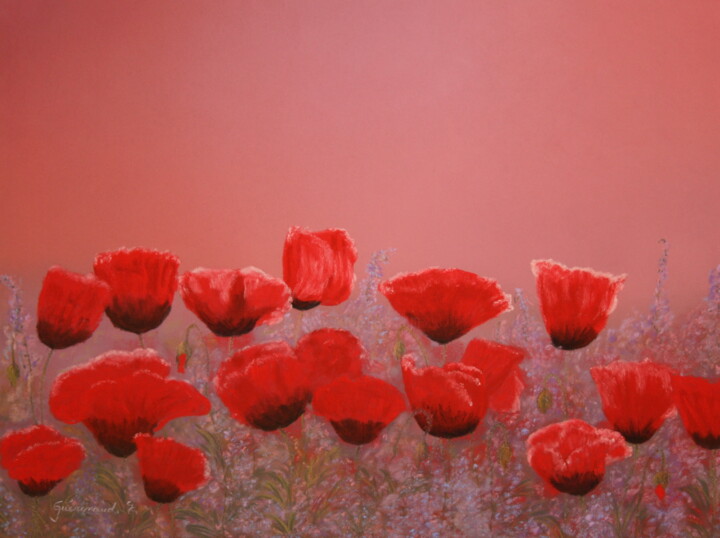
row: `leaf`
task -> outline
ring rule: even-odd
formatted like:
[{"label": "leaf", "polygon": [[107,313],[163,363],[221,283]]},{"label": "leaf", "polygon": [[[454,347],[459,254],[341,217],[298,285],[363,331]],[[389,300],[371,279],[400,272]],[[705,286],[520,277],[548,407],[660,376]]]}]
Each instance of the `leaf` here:
[{"label": "leaf", "polygon": [[193,535],[198,536],[209,538],[213,538],[219,535],[215,530],[200,524],[189,524],[185,526],[185,530],[189,533]]},{"label": "leaf", "polygon": [[292,533],[294,528],[295,522],[295,512],[291,512],[286,519],[283,519],[278,516],[274,514],[268,513],[264,514],[273,521],[272,528],[276,530],[283,535],[288,535]]}]

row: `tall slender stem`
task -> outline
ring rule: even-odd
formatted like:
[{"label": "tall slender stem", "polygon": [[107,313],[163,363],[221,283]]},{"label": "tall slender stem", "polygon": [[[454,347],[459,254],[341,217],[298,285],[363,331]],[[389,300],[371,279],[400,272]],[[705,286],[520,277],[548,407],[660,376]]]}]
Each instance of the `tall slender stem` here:
[{"label": "tall slender stem", "polygon": [[[54,350],[50,349],[48,354],[45,359],[40,379],[39,396],[42,400],[44,391],[44,384],[48,366]],[[40,412],[40,423],[42,423],[44,419],[44,407],[41,404],[39,414]]]},{"label": "tall slender stem", "polygon": [[139,343],[140,341],[140,345],[144,350],[146,346],[145,345],[143,337],[141,333],[138,333]]}]

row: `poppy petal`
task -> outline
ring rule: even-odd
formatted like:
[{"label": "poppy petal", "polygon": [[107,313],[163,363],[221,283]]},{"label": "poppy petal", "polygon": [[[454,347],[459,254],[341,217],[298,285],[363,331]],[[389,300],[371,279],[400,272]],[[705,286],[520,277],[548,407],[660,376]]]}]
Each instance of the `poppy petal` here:
[{"label": "poppy petal", "polygon": [[396,311],[435,342],[445,344],[462,336],[474,328],[506,311],[511,310],[510,296],[503,293],[496,281],[481,277],[473,273],[457,269],[430,268],[419,272],[398,275],[389,280],[381,282],[378,290],[385,296]]},{"label": "poppy petal", "polygon": [[531,267],[536,279],[537,292],[546,329],[551,338],[553,345],[559,349],[572,350],[583,348],[592,342],[606,325],[609,315],[615,309],[617,302],[617,295],[623,286],[626,275],[615,276],[585,268],[569,268],[552,260],[532,260]]},{"label": "poppy petal", "polygon": [[139,248],[100,253],[96,257],[94,263],[94,273],[110,286],[112,295],[110,304],[105,311],[115,327],[138,334],[144,333],[158,327],[169,314],[177,286],[178,258],[169,252],[162,252]]}]

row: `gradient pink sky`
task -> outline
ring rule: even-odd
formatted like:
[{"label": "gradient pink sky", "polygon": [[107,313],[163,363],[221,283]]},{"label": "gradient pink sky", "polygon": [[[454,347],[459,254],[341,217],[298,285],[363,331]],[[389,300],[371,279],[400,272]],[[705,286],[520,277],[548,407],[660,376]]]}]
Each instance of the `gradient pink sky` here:
[{"label": "gradient pink sky", "polygon": [[53,264],[88,273],[95,253],[126,245],[172,250],[182,261],[181,268],[257,266],[280,277],[282,243],[290,225],[347,228],[359,250],[358,276],[374,250],[396,246],[389,274],[432,266],[457,267],[498,279],[506,292],[522,286],[535,298],[529,260],[542,257],[629,276],[615,318],[651,303],[661,237],[671,241],[669,296],[678,311],[697,304],[706,291],[708,271],[720,261],[720,2],[711,1],[396,1],[192,1],[3,0],[0,10],[0,272],[21,276],[33,300],[45,271]]}]

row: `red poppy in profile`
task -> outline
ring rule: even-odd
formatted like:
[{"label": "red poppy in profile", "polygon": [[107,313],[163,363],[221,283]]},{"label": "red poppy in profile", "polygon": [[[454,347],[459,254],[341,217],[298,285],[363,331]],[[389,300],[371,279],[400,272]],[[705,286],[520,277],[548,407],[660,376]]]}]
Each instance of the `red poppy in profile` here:
[{"label": "red poppy in profile", "polygon": [[152,433],[159,430],[169,421],[180,417],[207,414],[210,410],[210,402],[191,385],[184,381],[166,379],[171,366],[152,350],[139,349],[133,352],[111,351],[99,356],[87,363],[70,369],[59,375],[55,381],[50,394],[50,408],[54,416],[60,421],[71,424],[81,422],[91,431],[98,442],[110,453],[119,457],[127,457],[137,449],[132,439],[136,433]]},{"label": "red poppy in profile", "polygon": [[148,498],[159,503],[171,503],[187,492],[197,489],[206,483],[209,478],[208,464],[205,455],[199,450],[180,443],[170,438],[155,438],[147,434],[137,434],[134,438],[137,449],[139,463],[145,491]]},{"label": "red poppy in profile", "polygon": [[672,380],[674,401],[687,432],[698,446],[711,450],[720,448],[720,380],[712,382],[700,377],[673,375]]},{"label": "red poppy in profile", "polygon": [[110,300],[110,290],[108,285],[91,274],[83,275],[68,271],[55,265],[46,273],[38,301],[38,316],[37,329],[39,340],[52,349],[63,349],[85,341],[94,333]]},{"label": "red poppy in profile", "polygon": [[315,413],[329,420],[339,437],[345,442],[356,445],[369,443],[376,439],[382,430],[396,418],[406,407],[405,402],[400,392],[392,385],[380,379],[368,376],[351,377],[344,375],[321,387],[315,393],[312,404]]},{"label": "red poppy in profile", "polygon": [[628,443],[640,444],[649,440],[669,416],[673,413],[674,407],[671,382],[672,370],[665,366],[657,364],[645,359],[642,363],[615,361],[606,366],[591,367],[591,374],[600,394],[604,413],[614,429],[622,434]]},{"label": "red poppy in profile", "polygon": [[489,408],[500,413],[513,413],[519,410],[520,396],[525,387],[522,370],[518,367],[527,354],[524,349],[514,346],[506,345],[482,339],[473,339],[469,343],[461,360],[464,364],[477,368],[483,372],[489,398]]},{"label": "red poppy in profile", "polygon": [[323,328],[304,335],[298,342],[295,352],[300,362],[304,367],[312,390],[328,383],[344,374],[356,376],[361,374],[362,365],[366,358],[366,352],[361,343],[352,333],[340,329]]},{"label": "red poppy in profile", "polygon": [[240,270],[226,270],[196,269],[192,272],[184,273],[180,279],[180,293],[187,308],[200,318],[214,334],[224,337],[240,336],[253,330],[258,325],[278,323],[290,309],[290,290],[282,280],[271,277],[257,268],[251,267]]},{"label": "red poppy in profile", "polygon": [[545,482],[561,492],[580,496],[589,493],[601,482],[604,476],[606,465],[630,456],[632,452],[620,433],[607,429],[596,428],[579,419],[572,419],[566,421],[549,425],[536,431],[528,437],[526,444],[528,463]]},{"label": "red poppy in profile", "polygon": [[430,268],[416,273],[400,274],[380,284],[379,291],[385,295],[394,309],[435,342],[445,344],[462,336],[472,329],[504,312],[512,309],[509,296],[503,293],[496,281],[481,277],[473,273],[457,269]]},{"label": "red poppy in profile", "polygon": [[444,438],[451,438],[463,436],[473,432],[485,415],[488,407],[488,398],[484,374],[476,368],[460,363],[449,363],[441,367],[415,368],[415,361],[410,355],[401,360],[401,365],[406,393],[416,421],[422,430],[433,436]]},{"label": "red poppy in profile", "polygon": [[554,346],[559,349],[572,350],[583,348],[592,342],[606,325],[609,315],[616,307],[618,292],[622,289],[626,275],[616,276],[583,268],[570,268],[551,260],[535,260],[530,263],[536,279],[537,292],[545,325]]},{"label": "red poppy in profile", "polygon": [[177,286],[178,258],[168,252],[162,252],[140,248],[134,248],[102,253],[97,255],[94,262],[94,273],[102,280],[109,284],[112,293],[111,302],[105,312],[115,327],[137,334],[141,334],[157,328],[169,314]]},{"label": "red poppy in profile", "polygon": [[291,227],[285,241],[283,253],[283,278],[292,291],[292,304],[295,309],[308,310],[321,304],[328,306],[338,305],[348,299],[352,291],[355,279],[354,265],[357,260],[357,252],[352,240],[346,231],[341,229],[329,229],[317,232],[311,232],[300,227]]},{"label": "red poppy in profile", "polygon": [[270,342],[245,348],[223,361],[214,382],[217,394],[236,420],[246,425],[266,431],[272,431],[289,426],[302,415],[311,398],[311,391],[306,371],[289,345],[284,342]]},{"label": "red poppy in profile", "polygon": [[7,470],[10,478],[17,481],[22,492],[29,496],[36,497],[43,496],[50,492],[57,484],[79,468],[85,456],[85,450],[77,440],[64,436],[52,428],[42,425],[37,425],[22,430],[6,433],[0,440],[0,465]]}]

